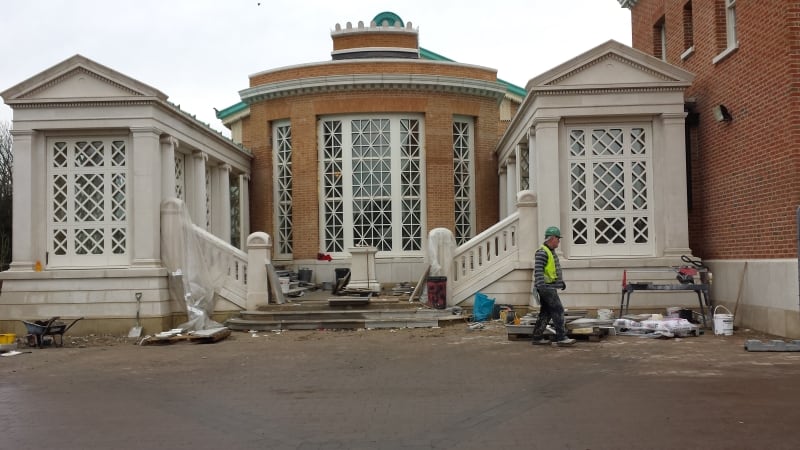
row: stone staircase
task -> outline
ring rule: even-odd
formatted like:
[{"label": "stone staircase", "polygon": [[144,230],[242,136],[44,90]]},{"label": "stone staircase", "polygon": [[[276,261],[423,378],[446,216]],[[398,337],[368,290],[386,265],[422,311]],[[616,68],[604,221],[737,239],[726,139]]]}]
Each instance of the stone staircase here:
[{"label": "stone staircase", "polygon": [[433,309],[417,301],[409,302],[408,297],[396,297],[384,296],[372,297],[334,296],[328,291],[315,291],[305,293],[302,297],[288,298],[286,303],[264,305],[255,311],[241,311],[238,317],[229,318],[225,324],[230,329],[240,331],[302,330],[327,329],[425,328],[438,327],[466,322],[468,316],[461,314],[459,308],[441,310]]}]

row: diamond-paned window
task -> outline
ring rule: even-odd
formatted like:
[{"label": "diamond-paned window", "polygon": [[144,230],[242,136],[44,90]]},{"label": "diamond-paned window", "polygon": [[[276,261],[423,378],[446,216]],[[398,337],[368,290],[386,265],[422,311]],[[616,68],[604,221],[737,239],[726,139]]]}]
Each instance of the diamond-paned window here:
[{"label": "diamond-paned window", "polygon": [[323,120],[319,126],[322,137],[320,164],[323,197],[321,207],[324,226],[322,247],[324,252],[341,253],[354,246],[372,246],[385,253],[418,253],[422,250],[424,198],[424,166],[423,122],[419,118],[395,115],[388,115],[381,117],[354,117]]},{"label": "diamond-paned window", "polygon": [[207,165],[204,166],[205,194],[206,225],[206,230],[211,231],[212,229],[212,191],[211,168]]},{"label": "diamond-paned window", "polygon": [[455,119],[453,123],[453,140],[454,188],[455,223],[455,239],[458,246],[473,237],[474,222],[473,207],[473,159],[473,124],[471,120],[463,119]]},{"label": "diamond-paned window", "polygon": [[92,139],[68,138],[50,138],[48,142],[48,237],[49,266],[56,267],[124,265],[129,263],[128,250],[128,230],[127,141],[123,139],[101,138]]},{"label": "diamond-paned window", "polygon": [[175,180],[176,184],[175,189],[175,193],[176,197],[182,200],[186,201],[185,194],[185,155],[181,153],[176,152],[174,156],[175,174]]},{"label": "diamond-paned window", "polygon": [[231,243],[234,247],[241,248],[241,194],[240,177],[237,175],[231,174],[229,179],[230,195],[230,203],[231,207],[230,211],[231,217]]},{"label": "diamond-paned window", "polygon": [[576,126],[568,128],[570,208],[571,253],[576,256],[608,256],[647,255],[653,252],[651,200],[652,191],[650,178],[652,137],[650,125],[624,126]]},{"label": "diamond-paned window", "polygon": [[526,190],[530,189],[530,153],[529,149],[527,145],[523,145],[519,147],[519,156],[517,160],[519,161],[519,174],[520,172],[519,190]]},{"label": "diamond-paned window", "polygon": [[275,199],[277,223],[276,238],[276,251],[278,255],[291,256],[293,252],[292,179],[292,142],[291,125],[287,123],[279,123],[274,126],[273,144],[275,159],[275,175],[274,180],[276,184]]}]

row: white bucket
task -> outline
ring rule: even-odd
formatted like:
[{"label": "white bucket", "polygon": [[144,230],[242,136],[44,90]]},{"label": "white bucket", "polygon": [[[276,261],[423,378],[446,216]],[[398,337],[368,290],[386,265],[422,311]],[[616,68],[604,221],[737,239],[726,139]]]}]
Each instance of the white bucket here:
[{"label": "white bucket", "polygon": [[290,288],[290,278],[288,277],[279,277],[280,286],[281,286],[282,293],[288,293]]},{"label": "white bucket", "polygon": [[600,320],[609,320],[611,319],[613,315],[613,311],[609,309],[598,309],[597,312],[597,319]]},{"label": "white bucket", "polygon": [[[722,335],[729,336],[733,335],[733,331],[734,315],[727,308],[722,305],[719,305],[714,308],[713,319],[714,335]],[[717,309],[722,308],[729,313],[727,314],[723,314],[717,313]]]}]

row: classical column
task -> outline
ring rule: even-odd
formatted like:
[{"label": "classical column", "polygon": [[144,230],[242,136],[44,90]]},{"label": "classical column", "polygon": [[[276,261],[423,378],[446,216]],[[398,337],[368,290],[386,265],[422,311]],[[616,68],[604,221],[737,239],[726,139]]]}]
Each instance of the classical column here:
[{"label": "classical column", "polygon": [[534,123],[536,137],[535,170],[537,185],[538,206],[537,210],[539,228],[543,229],[549,226],[561,226],[560,184],[558,127],[559,123],[559,117],[535,118]]},{"label": "classical column", "polygon": [[501,219],[507,217],[508,213],[507,202],[507,169],[505,165],[501,165],[499,172],[499,196],[500,196],[498,208],[499,208],[499,216]]},{"label": "classical column", "polygon": [[[33,140],[34,132],[29,130],[12,130],[14,158],[12,169],[12,185],[13,189],[12,206],[13,215],[12,220],[13,243],[12,248],[12,260],[9,271],[28,271],[34,269],[36,257],[34,253],[33,233],[34,217],[37,203],[33,203],[34,195],[34,169]],[[37,208],[43,211],[48,211],[48,205],[42,204]],[[45,265],[45,260],[40,262]]]},{"label": "classical column", "polygon": [[246,238],[250,234],[249,213],[249,182],[250,176],[247,174],[241,174],[238,176],[240,201],[239,210],[239,218],[240,228],[239,232],[241,238],[240,242],[246,242]]},{"label": "classical column", "polygon": [[178,140],[170,136],[166,136],[161,138],[160,142],[161,146],[161,169],[162,191],[161,199],[173,198],[177,196],[176,192],[175,163],[175,150],[178,146]]},{"label": "classical column", "polygon": [[191,171],[191,183],[187,183],[187,189],[186,197],[190,215],[194,224],[203,229],[207,229],[206,204],[206,173],[205,166],[207,158],[206,154],[200,151],[194,151],[190,159]]},{"label": "classical column", "polygon": [[133,231],[132,254],[132,265],[139,267],[160,267],[160,229],[161,177],[161,159],[160,138],[161,130],[153,127],[130,128],[133,136],[133,150],[127,154],[132,160],[132,187],[130,193],[133,205],[129,224]]},{"label": "classical column", "polygon": [[213,179],[212,188],[212,209],[213,213],[212,218],[212,231],[218,237],[229,243],[231,239],[231,226],[230,183],[229,178],[230,176],[231,166],[226,163],[212,169],[215,175]]},{"label": "classical column", "polygon": [[516,155],[512,154],[507,158],[506,177],[506,206],[507,216],[516,211],[516,200],[518,188],[518,177],[516,159]]},{"label": "classical column", "polygon": [[[656,141],[651,145],[651,149],[658,148],[652,154],[652,165],[649,169],[651,179],[661,180],[655,188],[656,203],[659,207],[657,212],[654,211],[655,227],[664,226],[663,234],[664,256],[678,256],[691,253],[688,240],[688,220],[685,141],[685,113],[662,114],[663,132],[664,139],[656,146]],[[657,177],[653,176],[656,167],[658,172],[672,174],[668,177]]]}]

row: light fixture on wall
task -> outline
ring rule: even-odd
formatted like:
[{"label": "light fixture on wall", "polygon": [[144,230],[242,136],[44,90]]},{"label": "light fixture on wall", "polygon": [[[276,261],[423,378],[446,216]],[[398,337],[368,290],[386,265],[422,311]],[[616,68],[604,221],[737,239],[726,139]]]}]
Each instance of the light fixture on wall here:
[{"label": "light fixture on wall", "polygon": [[733,119],[732,116],[728,110],[722,103],[713,108],[714,118],[715,116],[716,121],[721,122],[726,121],[730,121]]}]

